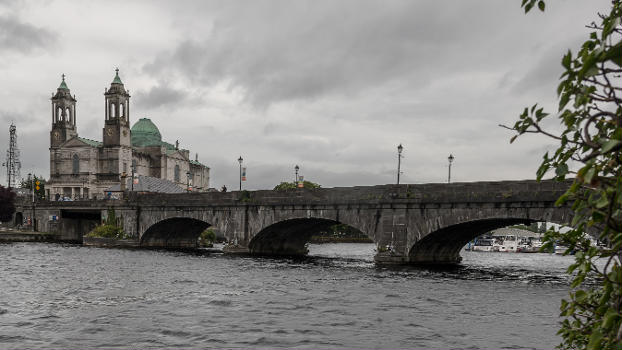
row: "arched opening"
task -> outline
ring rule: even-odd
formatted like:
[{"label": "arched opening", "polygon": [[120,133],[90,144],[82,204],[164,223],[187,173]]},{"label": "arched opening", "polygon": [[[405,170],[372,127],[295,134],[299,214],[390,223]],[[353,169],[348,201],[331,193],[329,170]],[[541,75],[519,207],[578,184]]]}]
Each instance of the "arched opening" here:
[{"label": "arched opening", "polygon": [[16,212],[15,214],[15,218],[14,225],[15,227],[23,225],[23,213],[21,212]]},{"label": "arched opening", "polygon": [[124,103],[121,103],[120,106],[120,117],[123,118],[125,117],[125,107]]},{"label": "arched opening", "polygon": [[78,154],[74,154],[72,158],[72,174],[76,175],[79,174],[80,170],[80,160]]},{"label": "arched opening", "polygon": [[71,111],[69,107],[66,107],[65,110],[66,121],[69,122],[71,122]]},{"label": "arched opening", "polygon": [[289,256],[299,256],[308,254],[307,244],[314,237],[329,237],[335,235],[340,235],[339,231],[346,230],[350,232],[355,232],[360,236],[368,236],[352,226],[346,225],[334,220],[318,218],[300,218],[282,221],[271,225],[263,229],[253,237],[249,244],[249,250],[251,254],[264,255]]},{"label": "arched opening", "polygon": [[111,119],[116,117],[116,105],[114,103],[110,103],[109,108],[109,115]]},{"label": "arched opening", "polygon": [[171,248],[196,248],[198,238],[205,229],[211,225],[206,222],[191,218],[181,217],[177,217],[163,220],[153,225],[147,229],[141,237],[140,242],[141,246],[148,247]]},{"label": "arched opening", "polygon": [[537,220],[520,218],[496,218],[471,221],[449,226],[430,233],[414,244],[409,253],[409,261],[413,263],[446,264],[444,263],[456,263],[461,262],[460,251],[468,242],[485,233],[495,229],[518,224],[524,224],[528,225]]},{"label": "arched opening", "polygon": [[63,111],[61,107],[59,106],[57,109],[57,121],[63,121],[63,114],[62,110]]},{"label": "arched opening", "polygon": [[175,165],[174,170],[174,181],[179,183],[180,181],[180,169],[179,165]]}]

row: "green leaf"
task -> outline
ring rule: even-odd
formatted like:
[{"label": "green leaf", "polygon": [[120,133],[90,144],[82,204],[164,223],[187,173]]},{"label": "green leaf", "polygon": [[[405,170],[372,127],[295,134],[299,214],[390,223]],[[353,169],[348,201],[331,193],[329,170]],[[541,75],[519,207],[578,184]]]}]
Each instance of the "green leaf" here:
[{"label": "green leaf", "polygon": [[607,196],[605,195],[604,195],[599,198],[599,199],[595,204],[596,208],[600,209],[605,207],[609,206],[609,200]]},{"label": "green leaf", "polygon": [[539,11],[544,11],[545,9],[545,2],[542,0],[540,0],[538,3],[538,8],[541,10]]},{"label": "green leaf", "polygon": [[621,143],[622,143],[622,141],[616,140],[608,140],[607,143],[606,141],[602,147],[602,153],[605,153],[609,151]]},{"label": "green leaf", "polygon": [[565,176],[568,172],[569,170],[567,164],[563,163],[558,166],[555,171],[557,176],[560,177],[561,177]]},{"label": "green leaf", "polygon": [[609,60],[611,61],[619,67],[622,67],[622,41],[619,41],[618,43],[610,48],[602,55],[604,61],[605,60]]},{"label": "green leaf", "polygon": [[586,348],[588,350],[601,350],[601,349],[600,345],[603,338],[601,331],[597,328],[592,331],[592,332],[591,336],[590,336],[588,344]]},{"label": "green leaf", "polygon": [[594,167],[590,167],[586,172],[584,178],[584,183],[590,184],[591,183],[593,178],[596,173],[596,169]]},{"label": "green leaf", "polygon": [[613,326],[616,321],[619,317],[618,311],[617,313],[616,310],[609,308],[611,309],[608,309],[603,318],[603,321],[602,328],[606,330]]},{"label": "green leaf", "polygon": [[579,290],[575,292],[575,298],[576,302],[582,302],[587,298],[587,294],[586,292],[582,290]]}]

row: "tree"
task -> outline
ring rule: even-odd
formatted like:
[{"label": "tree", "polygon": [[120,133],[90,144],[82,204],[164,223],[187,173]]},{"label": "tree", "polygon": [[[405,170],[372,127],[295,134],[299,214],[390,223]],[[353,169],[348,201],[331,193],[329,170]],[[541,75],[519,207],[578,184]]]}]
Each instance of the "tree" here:
[{"label": "tree", "polygon": [[16,194],[8,188],[4,187],[0,184],[0,222],[6,222],[11,221],[16,209],[14,203],[15,198]]},{"label": "tree", "polygon": [[[289,190],[297,188],[298,186],[296,182],[281,182],[279,185],[275,186],[273,190]],[[304,180],[306,181],[303,181],[303,187],[306,188],[311,188],[311,189],[315,188],[319,188],[322,186],[318,184],[308,181]]]},{"label": "tree", "polygon": [[32,179],[22,179],[19,187],[24,188],[31,190],[32,188],[33,182],[34,182],[35,188],[35,196],[38,198],[45,198],[45,188],[46,180],[43,178],[36,175],[34,175],[34,181]]},{"label": "tree", "polygon": [[[565,318],[558,333],[562,336],[563,342],[559,347],[566,349],[622,349],[622,343],[622,209],[622,173],[621,160],[622,138],[622,88],[619,83],[622,72],[622,6],[620,0],[614,0],[609,14],[599,14],[599,23],[593,22],[587,26],[592,32],[575,55],[570,50],[563,56],[561,63],[564,70],[557,90],[559,103],[557,117],[562,123],[562,132],[545,131],[542,121],[551,116],[536,105],[525,109],[511,129],[517,133],[511,140],[526,133],[541,134],[557,141],[559,145],[553,155],[546,153],[537,172],[537,180],[541,179],[551,170],[557,180],[563,180],[567,176],[574,176],[574,181],[568,191],[557,200],[558,206],[571,202],[574,215],[570,224],[572,230],[563,233],[550,229],[545,236],[546,243],[544,249],[550,248],[556,241],[568,247],[566,252],[575,251],[575,260],[568,270],[573,276],[569,298],[561,301],[561,315]],[[584,232],[597,232],[599,239],[607,243],[608,249],[600,249],[591,245]],[[526,13],[536,5],[542,12],[545,8],[545,1],[521,0]],[[587,283],[590,279],[598,282]]]}]

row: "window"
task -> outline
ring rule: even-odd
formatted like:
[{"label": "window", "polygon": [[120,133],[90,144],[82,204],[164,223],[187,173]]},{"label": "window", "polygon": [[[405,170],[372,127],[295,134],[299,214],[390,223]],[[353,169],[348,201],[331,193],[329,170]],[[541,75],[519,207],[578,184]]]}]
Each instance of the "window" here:
[{"label": "window", "polygon": [[76,175],[79,174],[80,168],[80,160],[78,155],[76,154],[74,154],[72,158],[72,173]]},{"label": "window", "polygon": [[180,182],[180,169],[179,165],[175,165],[174,172],[174,181],[176,182]]}]

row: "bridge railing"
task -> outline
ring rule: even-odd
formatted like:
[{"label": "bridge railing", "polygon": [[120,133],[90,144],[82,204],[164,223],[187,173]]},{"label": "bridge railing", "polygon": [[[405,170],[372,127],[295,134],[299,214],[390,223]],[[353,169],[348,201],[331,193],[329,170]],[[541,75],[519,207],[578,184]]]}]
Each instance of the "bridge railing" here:
[{"label": "bridge railing", "polygon": [[[124,200],[82,200],[61,202],[47,201],[37,202],[36,206],[55,207],[96,207],[151,206],[206,206],[273,205],[343,204],[416,203],[477,203],[492,202],[496,203],[521,202],[553,202],[566,191],[572,182],[568,181],[560,182],[550,180],[538,182],[534,180],[512,181],[489,182],[418,184],[363,186],[310,189],[298,189],[279,191],[268,190],[172,194],[143,194],[127,192]],[[31,205],[24,201],[23,206]]]}]

